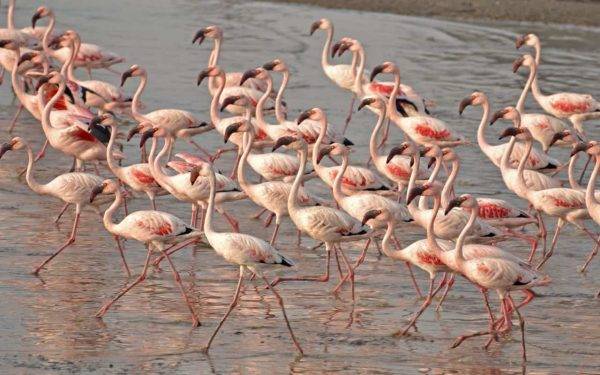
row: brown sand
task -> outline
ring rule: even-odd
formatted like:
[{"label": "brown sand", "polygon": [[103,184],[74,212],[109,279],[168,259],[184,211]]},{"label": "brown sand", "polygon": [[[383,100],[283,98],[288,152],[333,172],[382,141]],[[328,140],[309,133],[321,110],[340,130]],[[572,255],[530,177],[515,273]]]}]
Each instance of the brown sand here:
[{"label": "brown sand", "polygon": [[450,19],[479,20],[485,19],[496,20],[525,21],[593,26],[600,26],[600,1],[596,0],[445,0],[441,1],[431,0],[269,0],[273,2],[288,3],[299,3],[331,8],[342,8],[358,10]]}]

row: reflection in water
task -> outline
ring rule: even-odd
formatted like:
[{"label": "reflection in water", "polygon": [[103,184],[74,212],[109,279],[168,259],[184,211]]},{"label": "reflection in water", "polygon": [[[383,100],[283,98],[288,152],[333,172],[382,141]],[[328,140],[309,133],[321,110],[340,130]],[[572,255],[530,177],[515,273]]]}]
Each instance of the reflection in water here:
[{"label": "reflection in water", "polygon": [[[291,321],[308,356],[297,360],[273,297],[258,283],[248,283],[239,306],[215,343],[209,358],[199,351],[228,305],[236,283],[237,271],[206,247],[181,252],[174,258],[196,303],[203,326],[191,331],[188,314],[168,271],[151,273],[145,283],[124,297],[101,322],[93,317],[100,304],[126,283],[113,242],[93,211],[84,211],[78,241],[37,278],[26,273],[67,237],[73,213],[66,214],[59,231],[49,221],[60,210],[60,202],[35,195],[14,175],[25,162],[22,154],[7,155],[0,161],[0,178],[2,230],[0,273],[2,300],[0,307],[0,364],[12,372],[90,372],[271,373],[359,372],[366,373],[446,373],[479,374],[521,373],[518,336],[494,346],[487,353],[481,349],[482,342],[474,340],[453,351],[447,349],[457,334],[483,327],[486,317],[477,292],[469,284],[459,281],[441,313],[427,312],[419,324],[419,331],[401,340],[389,336],[404,323],[418,302],[403,266],[371,254],[357,274],[357,305],[351,306],[346,289],[337,297],[328,293],[334,285],[286,284],[281,289]],[[596,92],[599,71],[598,30],[521,24],[464,24],[397,16],[247,2],[196,1],[146,2],[127,0],[76,3],[65,0],[51,2],[60,28],[76,27],[84,37],[127,57],[129,64],[143,64],[149,72],[149,83],[144,98],[148,110],[171,107],[188,109],[207,120],[209,100],[205,87],[195,87],[195,77],[207,61],[210,42],[199,47],[190,43],[196,29],[213,24],[222,25],[225,35],[221,59],[224,69],[242,71],[277,57],[285,60],[291,69],[291,83],[287,99],[291,119],[304,109],[317,105],[327,109],[332,124],[343,123],[349,96],[326,80],[318,63],[324,35],[307,36],[309,25],[318,18],[329,17],[336,26],[337,37],[348,35],[359,38],[367,50],[367,67],[388,59],[399,63],[407,83],[438,103],[433,113],[473,140],[480,113],[473,110],[461,117],[457,115],[458,100],[476,89],[487,93],[495,109],[516,102],[524,76],[512,74],[510,64],[515,59],[514,35],[528,31],[537,33],[545,44],[540,76],[546,91]],[[577,245],[580,234],[566,231],[548,268],[555,282],[527,310],[529,371],[541,373],[597,372],[600,367],[597,344],[600,334],[596,320],[598,303],[590,297],[599,283],[596,262],[586,276],[573,272],[585,255]],[[516,201],[507,194],[498,173],[475,146],[459,149],[463,164],[458,190]],[[296,273],[309,274],[322,271],[323,250],[294,249],[295,231],[286,221],[281,230],[281,250],[297,262]],[[351,138],[358,144],[352,160],[367,160],[366,141],[376,119],[369,113],[357,113],[350,126]],[[69,168],[70,161],[51,150],[35,171],[41,181],[47,181]],[[246,218],[256,210],[249,202],[235,203],[244,232],[269,235],[260,222]],[[43,141],[38,123],[26,115],[16,128],[37,150]],[[132,240],[124,245],[133,272],[140,272],[146,251]],[[157,206],[188,220],[190,208],[171,199],[158,198]],[[18,0],[17,25],[26,26],[37,1]],[[8,86],[1,88],[0,121],[9,119],[14,111]],[[423,236],[421,229],[410,227],[398,236],[407,244]],[[214,149],[223,145],[216,133],[199,136],[198,141]],[[125,147],[129,163],[138,160],[135,141]],[[519,243],[509,243],[514,252],[524,257],[528,250]],[[148,201],[141,199],[131,203],[131,209],[145,209]],[[98,76],[117,84],[118,76],[102,72]],[[228,154],[218,164],[226,170],[232,157]],[[591,137],[600,135],[592,123],[588,127]],[[493,140],[499,129],[491,128],[488,139]],[[346,245],[357,256],[359,246]],[[403,139],[396,131],[391,142]],[[566,150],[555,154],[565,160]],[[326,196],[323,187],[316,187],[319,194]],[[426,276],[417,274],[424,286]],[[538,108],[530,101],[527,108]]]}]

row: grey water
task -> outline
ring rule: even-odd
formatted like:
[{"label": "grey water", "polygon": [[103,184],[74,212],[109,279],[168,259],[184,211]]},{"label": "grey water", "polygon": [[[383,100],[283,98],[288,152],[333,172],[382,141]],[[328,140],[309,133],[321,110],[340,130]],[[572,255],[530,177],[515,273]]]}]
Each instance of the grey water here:
[{"label": "grey water", "polygon": [[[24,374],[69,373],[361,373],[493,374],[522,372],[518,331],[487,350],[482,349],[485,338],[474,338],[456,349],[448,349],[456,336],[486,327],[486,316],[479,292],[465,281],[459,279],[440,313],[425,312],[418,325],[418,331],[407,338],[393,338],[390,334],[402,326],[419,304],[403,265],[371,252],[357,272],[356,302],[353,306],[347,287],[338,295],[331,295],[337,274],[329,284],[288,283],[280,287],[292,323],[307,355],[297,358],[274,299],[259,283],[248,283],[240,304],[215,341],[209,358],[199,351],[231,301],[238,268],[226,263],[209,248],[200,246],[180,252],[174,258],[201,317],[202,326],[191,330],[188,312],[166,266],[163,272],[152,271],[143,284],[124,297],[102,321],[93,317],[99,306],[127,284],[113,241],[94,212],[85,210],[75,245],[61,255],[36,278],[29,271],[67,239],[74,214],[69,210],[58,228],[51,223],[62,203],[31,192],[16,172],[27,163],[23,152],[10,152],[0,162],[0,372]],[[213,24],[222,26],[225,36],[220,63],[225,70],[243,71],[280,57],[292,68],[292,79],[286,98],[291,119],[303,109],[318,106],[326,110],[332,123],[342,125],[351,96],[326,79],[319,64],[324,34],[307,35],[312,22],[325,16],[336,26],[336,38],[348,35],[359,39],[366,48],[368,68],[389,59],[400,65],[404,81],[435,102],[434,114],[474,141],[481,109],[468,108],[462,117],[457,114],[459,100],[476,90],[486,91],[495,110],[515,103],[526,77],[511,72],[511,63],[520,53],[514,48],[515,35],[535,31],[544,43],[539,82],[547,92],[570,91],[599,94],[597,87],[600,68],[599,29],[509,22],[454,22],[393,15],[241,1],[142,1],[130,0],[82,1],[53,0],[46,3],[55,11],[59,29],[78,29],[83,39],[125,56],[127,62],[116,67],[120,72],[137,63],[149,71],[149,83],[143,97],[147,109],[183,108],[208,121],[209,96],[205,86],[196,87],[196,74],[205,67],[212,44],[191,45],[195,30]],[[585,275],[577,272],[592,244],[586,236],[571,228],[562,234],[558,248],[546,269],[554,283],[536,291],[540,295],[525,310],[529,373],[600,373],[598,313],[600,302],[593,297],[600,284],[598,260]],[[499,172],[474,144],[457,149],[463,163],[457,191],[504,198],[521,207],[526,206],[504,187]],[[301,249],[296,247],[294,226],[286,219],[280,235],[281,251],[297,262],[295,269],[275,269],[270,275],[322,273],[324,250],[308,250],[315,243],[305,238]],[[356,143],[353,163],[366,162],[368,138],[376,118],[365,110],[354,116],[347,135]],[[240,220],[241,230],[268,239],[273,230],[250,218],[258,209],[246,200],[224,206]],[[52,149],[35,168],[36,178],[45,182],[69,169],[71,161]],[[28,114],[20,119],[15,134],[24,137],[37,149],[44,140],[40,125]],[[0,121],[7,124],[16,109],[7,74],[0,90]],[[128,240],[125,254],[135,273],[140,272],[146,252],[141,244]],[[157,200],[158,207],[189,221],[189,206],[166,196]],[[16,26],[26,27],[39,1],[18,1]],[[403,245],[424,237],[422,229],[409,225],[398,233]],[[197,141],[214,151],[223,141],[215,132],[198,137]],[[525,258],[528,248],[523,242],[509,241],[500,245]],[[127,164],[139,161],[137,139],[126,146]],[[143,196],[129,203],[129,210],[147,209],[150,203]],[[120,78],[111,72],[94,72],[94,76],[118,84]],[[499,123],[489,130],[488,138],[492,143],[506,124]],[[324,185],[312,180],[308,187],[328,198]],[[226,155],[216,163],[227,172],[230,168],[232,155]],[[415,270],[421,289],[427,287],[427,275]],[[593,138],[600,136],[595,123],[588,123],[588,134]],[[345,245],[353,259],[362,244]],[[394,130],[388,146],[402,141],[402,135]],[[568,150],[552,150],[553,155],[566,161]],[[527,111],[542,111],[530,98]],[[129,94],[135,89],[135,78],[124,87]],[[219,218],[217,227],[229,231],[227,223]],[[0,137],[4,142],[11,136],[2,130]],[[178,144],[178,150],[190,150],[186,144]]]}]

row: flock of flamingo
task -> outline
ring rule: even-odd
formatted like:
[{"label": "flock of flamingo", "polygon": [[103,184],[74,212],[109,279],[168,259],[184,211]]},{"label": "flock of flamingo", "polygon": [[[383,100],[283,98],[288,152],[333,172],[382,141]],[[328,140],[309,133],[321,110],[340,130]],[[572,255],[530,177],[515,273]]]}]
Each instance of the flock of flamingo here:
[{"label": "flock of flamingo", "polygon": [[[0,147],[0,158],[10,151],[24,150],[28,156],[25,180],[33,192],[61,199],[64,205],[55,221],[72,205],[76,209],[70,238],[33,271],[36,275],[75,241],[83,208],[90,207],[101,215],[105,229],[113,235],[127,276],[131,275],[120,238],[138,240],[148,249],[141,274],[100,309],[96,316],[103,317],[118,299],[144,280],[149,269],[166,259],[191,315],[194,327],[201,323],[171,257],[176,251],[205,240],[226,262],[239,266],[239,279],[231,305],[206,343],[206,351],[237,304],[246,275],[262,280],[277,301],[296,350],[304,353],[287,317],[283,300],[275,286],[285,282],[328,282],[332,257],[336,261],[340,280],[332,292],[337,293],[347,284],[354,302],[354,276],[372,245],[388,257],[405,263],[417,295],[423,297],[413,272],[413,266],[429,274],[428,289],[423,302],[408,323],[393,335],[405,336],[440,292],[439,309],[459,274],[481,293],[489,323],[485,329],[457,337],[454,348],[470,337],[487,336],[486,348],[505,337],[512,329],[515,314],[520,324],[522,356],[526,361],[525,321],[519,310],[536,298],[532,288],[546,286],[551,280],[541,269],[553,255],[561,229],[570,223],[589,237],[591,251],[580,271],[584,271],[600,247],[597,230],[586,227],[589,221],[600,223],[600,198],[594,187],[600,166],[600,144],[587,138],[582,122],[600,117],[600,103],[589,95],[563,92],[547,95],[540,90],[537,74],[541,61],[541,42],[533,33],[516,38],[516,48],[533,47],[536,56],[525,54],[515,60],[512,70],[528,69],[528,77],[517,104],[491,114],[489,101],[484,92],[474,92],[459,103],[460,114],[470,105],[483,109],[476,139],[481,150],[500,171],[505,184],[522,202],[521,208],[503,200],[456,193],[454,185],[460,169],[459,146],[469,141],[431,113],[432,103],[401,82],[399,67],[387,61],[366,72],[366,51],[358,40],[346,37],[333,44],[334,26],[328,19],[317,20],[310,28],[310,34],[326,33],[320,64],[327,78],[353,96],[345,126],[330,125],[324,108],[306,109],[297,119],[288,119],[284,95],[291,73],[283,59],[276,59],[244,72],[226,72],[218,64],[224,32],[217,26],[204,27],[195,34],[193,43],[214,42],[206,68],[197,77],[198,86],[207,80],[210,97],[210,122],[203,122],[188,111],[168,108],[144,113],[141,98],[150,75],[141,65],[133,65],[121,75],[120,87],[132,79],[139,82],[133,98],[127,97],[119,86],[90,78],[93,69],[110,69],[125,59],[96,45],[82,42],[74,30],[58,33],[55,29],[55,13],[43,5],[33,13],[31,28],[17,29],[13,23],[14,1],[8,7],[8,27],[0,30],[0,63],[10,75],[19,106],[10,127],[11,132],[23,107],[40,122],[47,142],[36,156],[25,138],[15,137]],[[325,246],[323,275],[266,278],[264,272],[277,266],[292,267],[295,263],[277,249],[278,229],[287,216],[298,230],[298,246],[305,235]],[[374,126],[369,142],[370,159],[361,165],[351,159],[353,142],[344,136],[356,102],[375,113]],[[242,233],[237,218],[225,209],[225,203],[248,199],[268,214],[265,226],[275,219],[273,234],[269,240]],[[34,167],[48,145],[73,159],[72,170],[44,184],[34,178]],[[156,198],[167,195],[192,206],[190,223],[157,208]],[[123,166],[122,138],[140,135],[141,163]],[[194,140],[197,135],[216,130],[230,147],[211,152]],[[426,237],[403,248],[394,230],[417,225],[425,230]],[[575,171],[575,164],[581,151],[596,163],[586,188]],[[509,142],[493,145],[486,140],[487,127],[503,119],[511,123],[499,136]],[[224,152],[238,152],[230,176],[220,173],[214,165]],[[524,241],[532,247],[527,258],[517,257],[504,242],[511,239]],[[148,210],[128,212],[127,200],[143,193],[150,199]],[[548,155],[551,146],[572,147],[571,157],[567,165]],[[312,193],[303,184],[310,179],[321,180],[332,198]],[[341,244],[364,240],[361,254],[352,262]],[[404,141],[383,152],[388,135],[395,128],[404,134]],[[545,113],[526,113],[525,100],[530,90]],[[198,154],[172,152],[177,140],[184,140],[198,150]],[[231,231],[217,231],[214,226],[215,210],[231,225]],[[496,316],[488,301],[488,290],[497,291],[501,315]],[[132,118],[137,125],[122,133],[117,116]],[[557,220],[551,243],[547,246],[545,220]],[[352,53],[352,64],[332,64],[332,57]],[[73,73],[76,68],[86,68],[90,80],[81,80]],[[280,89],[274,91],[272,74],[282,74]],[[110,171],[112,179],[100,178],[99,167]],[[115,216],[122,205],[126,216],[119,222]],[[566,169],[568,184],[555,176]],[[522,300],[515,303],[513,291],[525,294]],[[391,81],[375,80],[383,74],[393,77]],[[248,166],[260,180],[248,178]],[[524,227],[537,227],[536,233],[526,233]],[[158,204],[166,209],[173,201]],[[49,23],[44,27],[38,24],[45,18]],[[99,207],[109,203],[102,215]],[[420,158],[429,158],[427,167]]]}]

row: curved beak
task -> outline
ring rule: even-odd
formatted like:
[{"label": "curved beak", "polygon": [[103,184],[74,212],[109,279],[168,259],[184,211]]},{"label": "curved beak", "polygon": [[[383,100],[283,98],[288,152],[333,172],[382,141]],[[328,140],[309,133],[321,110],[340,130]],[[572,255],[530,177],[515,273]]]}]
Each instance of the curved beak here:
[{"label": "curved beak", "polygon": [[6,45],[11,43],[12,41],[9,39],[2,39],[4,40],[0,40],[0,48],[4,48]]},{"label": "curved beak", "polygon": [[243,122],[238,122],[230,125],[225,129],[224,136],[224,143],[227,143],[230,137],[233,133],[238,132],[239,128],[243,125]]},{"label": "curved beak", "polygon": [[394,157],[394,156],[402,154],[407,147],[406,145],[399,145],[401,146],[396,146],[394,147],[390,150],[386,159],[386,164],[390,162]]},{"label": "curved beak", "polygon": [[317,164],[320,164],[321,160],[327,155],[329,155],[333,149],[334,148],[330,145],[331,146],[327,146],[320,149],[318,154],[317,157]]},{"label": "curved beak", "polygon": [[38,20],[42,18],[40,13],[38,12],[37,12],[32,16],[31,21],[32,28],[36,29],[35,28],[36,24]]},{"label": "curved beak", "polygon": [[142,133],[140,141],[140,148],[144,146],[144,145],[148,139],[153,137],[155,133],[158,129],[156,128],[152,128],[154,129],[150,129]]},{"label": "curved beak", "polygon": [[383,211],[381,210],[376,209],[372,210],[366,211],[361,222],[362,225],[364,226],[369,220],[377,218],[378,216],[382,214]]},{"label": "curved beak", "polygon": [[460,197],[458,197],[453,199],[448,203],[448,204],[444,211],[444,215],[447,215],[454,207],[458,207],[461,205],[462,201]]},{"label": "curved beak", "polygon": [[461,101],[459,105],[459,115],[462,115],[463,112],[466,107],[472,104],[473,99],[469,96]]},{"label": "curved beak", "polygon": [[570,134],[569,132],[565,131],[560,131],[562,132],[555,133],[552,138],[552,139],[549,144],[549,148],[550,147],[560,140],[562,140]]},{"label": "curved beak", "polygon": [[420,157],[424,157],[431,149],[431,147],[427,146],[423,148],[420,151]]},{"label": "curved beak", "polygon": [[65,86],[65,90],[64,92],[70,100],[73,105],[75,102],[74,96],[71,90],[68,86]]},{"label": "curved beak", "polygon": [[34,52],[27,52],[23,54],[22,54],[19,59],[17,65],[18,66],[27,61],[31,61],[36,55],[36,53]]},{"label": "curved beak", "polygon": [[290,144],[296,140],[294,137],[290,136],[286,136],[278,138],[274,145],[272,149],[273,152],[281,147],[286,146]]},{"label": "curved beak", "polygon": [[384,70],[385,66],[382,64],[380,65],[379,65],[374,68],[373,69],[370,75],[370,81],[372,82],[376,76],[382,72]]},{"label": "curved beak", "polygon": [[507,111],[504,109],[501,110],[497,111],[493,114],[491,119],[489,125],[493,125],[497,120],[503,118]]},{"label": "curved beak", "polygon": [[235,104],[240,98],[241,100],[241,96],[237,95],[235,96],[230,96],[225,98],[222,103],[220,109],[221,112],[230,105]]},{"label": "curved beak", "polygon": [[513,73],[516,73],[520,67],[523,63],[524,62],[524,58],[522,57],[518,57],[513,63],[512,67]]},{"label": "curved beak", "polygon": [[5,143],[0,146],[0,158],[8,151],[12,150],[13,145],[10,143]]},{"label": "curved beak", "polygon": [[523,35],[521,35],[516,38],[515,45],[516,49],[520,49],[524,44],[526,40],[525,36]]},{"label": "curved beak", "polygon": [[[577,154],[577,153],[587,151],[590,147],[591,145],[588,143],[584,142],[580,142],[575,145],[574,145],[570,154],[571,157]],[[0,156],[2,155],[2,151],[0,148]],[[4,147],[4,146],[5,145],[1,146]]]},{"label": "curved beak", "polygon": [[511,136],[515,136],[519,134],[520,131],[519,128],[514,127],[510,127],[506,129],[505,129],[499,138],[500,140],[507,137]]},{"label": "curved beak", "polygon": [[197,78],[197,85],[199,86],[204,79],[204,78],[208,77],[209,73],[210,72],[212,68],[210,67],[205,69],[200,72]]},{"label": "curved beak", "polygon": [[196,166],[198,167],[194,167],[190,172],[190,181],[191,185],[193,185],[199,177],[200,173],[199,174],[200,167]]},{"label": "curved beak", "polygon": [[197,40],[199,45],[201,44],[205,38],[206,29],[205,28],[201,28],[203,29],[198,30],[194,36],[193,41],[192,39],[192,44],[196,43]]},{"label": "curved beak", "polygon": [[126,139],[128,143],[133,137],[134,136],[140,132],[141,128],[138,126],[135,127],[129,130],[129,131]]},{"label": "curved beak", "polygon": [[131,77],[133,72],[131,71],[133,70],[129,69],[122,73],[121,77],[121,81],[120,86],[123,87],[127,79]]},{"label": "curved beak", "polygon": [[266,70],[271,71],[275,68],[274,67],[278,65],[275,61],[271,61],[262,65],[262,68]]},{"label": "curved beak", "polygon": [[364,107],[372,104],[378,99],[371,97],[370,98],[366,98],[363,100],[362,100],[357,109],[357,111],[359,111]]},{"label": "curved beak", "polygon": [[436,162],[437,158],[433,157],[431,158],[430,158],[428,163],[427,168],[430,169],[432,165]]},{"label": "curved beak", "polygon": [[422,194],[427,188],[423,185],[424,186],[419,186],[415,187],[409,191],[409,192],[406,204],[409,205],[414,199]]},{"label": "curved beak", "polygon": [[90,199],[89,202],[92,203],[97,195],[101,194],[103,192],[105,185],[103,184],[99,185],[98,185],[93,188],[90,195]]},{"label": "curved beak", "polygon": [[98,126],[103,122],[104,118],[104,117],[100,115],[98,116],[94,116],[89,123],[89,126],[90,128]]},{"label": "curved beak", "polygon": [[39,91],[40,87],[42,86],[49,81],[49,77],[47,76],[41,76],[38,80],[35,88],[36,92]]},{"label": "curved beak", "polygon": [[322,21],[316,21],[312,23],[310,30],[310,35],[312,36],[315,31],[320,28],[321,22]]},{"label": "curved beak", "polygon": [[257,76],[259,72],[257,69],[251,69],[244,72],[239,85],[242,86],[247,79],[253,78]]},{"label": "curved beak", "polygon": [[299,125],[306,120],[309,119],[312,114],[312,110],[307,110],[303,112],[302,112],[298,118],[297,120],[297,124]]}]

